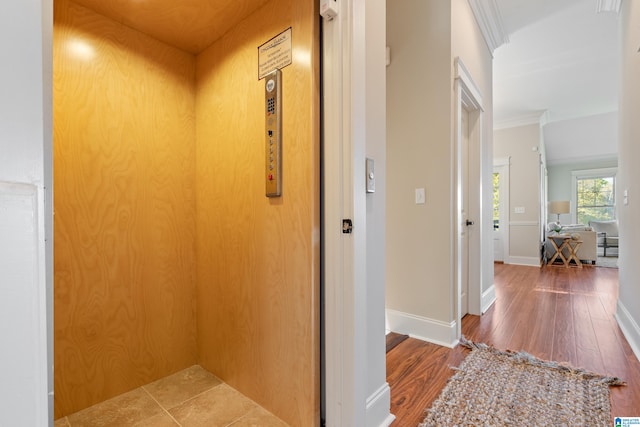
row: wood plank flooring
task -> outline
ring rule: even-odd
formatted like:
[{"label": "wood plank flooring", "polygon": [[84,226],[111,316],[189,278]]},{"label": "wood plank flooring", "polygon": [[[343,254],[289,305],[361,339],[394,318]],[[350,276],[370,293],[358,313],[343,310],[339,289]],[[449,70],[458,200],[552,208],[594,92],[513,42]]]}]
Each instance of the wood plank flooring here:
[{"label": "wood plank flooring", "polygon": [[391,332],[386,335],[386,352],[388,352],[392,349],[394,348],[409,337],[408,335],[399,334],[392,332]]},{"label": "wood plank flooring", "polygon": [[[485,343],[501,349],[523,350],[543,359],[562,362],[602,374],[621,377],[628,386],[611,388],[612,416],[640,416],[640,364],[620,330],[614,318],[618,293],[618,269],[587,267],[581,269],[550,267],[543,268],[495,264],[496,303],[481,317],[468,315],[462,320],[462,333],[472,341]],[[469,351],[460,346],[450,349],[410,338],[387,352],[387,380],[391,388],[391,413],[396,416],[395,426],[417,426],[424,417],[424,412],[437,397],[453,372],[450,367],[459,365]]]}]

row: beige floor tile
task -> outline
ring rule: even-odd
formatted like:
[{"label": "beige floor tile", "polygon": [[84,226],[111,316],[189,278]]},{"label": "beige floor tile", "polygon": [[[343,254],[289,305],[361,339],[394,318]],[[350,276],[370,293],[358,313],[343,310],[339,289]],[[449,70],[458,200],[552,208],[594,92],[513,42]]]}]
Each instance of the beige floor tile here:
[{"label": "beige floor tile", "polygon": [[232,427],[288,427],[288,424],[287,424],[269,412],[262,408],[258,407],[247,414],[229,426]]},{"label": "beige floor tile", "polygon": [[221,384],[170,410],[171,415],[176,419],[181,426],[186,427],[222,427],[230,424],[254,409],[258,407],[255,403],[230,387],[225,384]]},{"label": "beige floor tile", "polygon": [[198,365],[195,365],[191,367],[142,387],[150,394],[166,409],[170,409],[191,398],[222,383],[219,379]]},{"label": "beige floor tile", "polygon": [[133,426],[137,427],[178,427],[179,425],[173,419],[169,414],[163,411],[162,413],[143,420],[138,422]]},{"label": "beige floor tile", "polygon": [[141,388],[132,391],[113,398],[68,416],[68,420],[71,427],[104,427],[111,426],[116,427],[133,426],[146,419],[164,412],[162,408],[158,405],[148,393]]},{"label": "beige floor tile", "polygon": [[54,427],[69,427],[67,417],[62,417],[64,418],[60,418],[54,422]]}]

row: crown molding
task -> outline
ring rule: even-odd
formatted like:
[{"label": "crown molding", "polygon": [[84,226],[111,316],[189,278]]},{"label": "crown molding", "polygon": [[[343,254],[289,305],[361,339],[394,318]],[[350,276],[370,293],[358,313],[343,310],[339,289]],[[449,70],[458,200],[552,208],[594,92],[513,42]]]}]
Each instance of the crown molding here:
[{"label": "crown molding", "polygon": [[508,35],[505,30],[499,8],[495,0],[467,0],[470,6],[487,45],[492,55],[495,49],[500,46],[509,42]]},{"label": "crown molding", "polygon": [[619,14],[621,8],[622,0],[597,0],[597,5],[596,10],[598,13],[607,12],[613,12]]},{"label": "crown molding", "polygon": [[493,126],[493,130],[498,130],[517,127],[530,125],[535,124],[539,124],[541,125],[548,123],[548,119],[545,111],[540,111],[532,113],[504,119],[494,121]]},{"label": "crown molding", "polygon": [[576,165],[586,163],[619,161],[619,157],[617,153],[612,154],[606,154],[587,156],[576,156],[572,157],[552,158],[547,157],[547,166],[572,165]]}]

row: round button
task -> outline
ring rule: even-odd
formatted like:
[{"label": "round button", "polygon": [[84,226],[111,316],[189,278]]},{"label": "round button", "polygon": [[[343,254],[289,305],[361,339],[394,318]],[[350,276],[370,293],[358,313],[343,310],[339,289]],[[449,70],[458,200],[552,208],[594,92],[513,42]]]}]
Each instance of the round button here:
[{"label": "round button", "polygon": [[272,79],[271,79],[267,81],[266,88],[268,92],[272,92],[275,87],[275,81]]}]

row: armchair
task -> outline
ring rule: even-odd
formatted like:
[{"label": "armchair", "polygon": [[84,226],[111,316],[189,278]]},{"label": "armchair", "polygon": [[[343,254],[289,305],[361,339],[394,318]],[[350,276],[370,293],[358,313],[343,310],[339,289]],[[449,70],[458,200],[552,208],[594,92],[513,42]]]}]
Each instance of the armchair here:
[{"label": "armchair", "polygon": [[589,224],[597,234],[597,246],[603,248],[603,256],[607,257],[607,248],[613,248],[618,249],[619,236],[617,219],[610,221],[590,221]]}]

